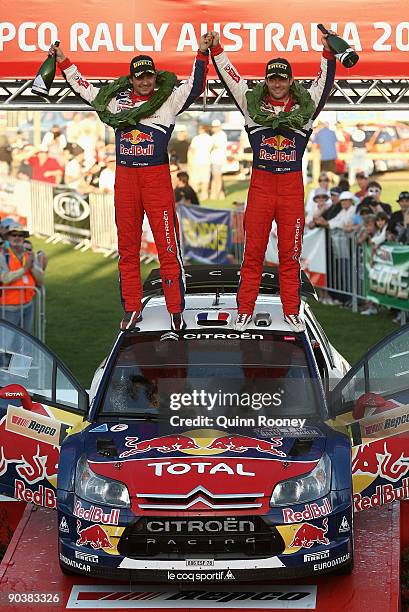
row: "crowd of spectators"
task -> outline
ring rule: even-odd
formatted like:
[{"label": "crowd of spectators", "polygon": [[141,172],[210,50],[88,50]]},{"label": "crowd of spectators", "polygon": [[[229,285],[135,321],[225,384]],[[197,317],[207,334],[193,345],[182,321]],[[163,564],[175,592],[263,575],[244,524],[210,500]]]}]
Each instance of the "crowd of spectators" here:
[{"label": "crowd of spectators", "polygon": [[106,144],[105,139],[99,137],[95,113],[75,113],[71,121],[62,125],[55,123],[43,136],[38,147],[30,142],[29,131],[19,130],[12,136],[0,135],[0,176],[12,176],[22,180],[36,180],[56,185],[66,185],[84,194],[92,192],[113,192],[115,172],[115,145],[111,143]]},{"label": "crowd of spectators", "polygon": [[[373,265],[376,252],[386,242],[394,242],[406,245],[409,244],[409,191],[402,191],[396,199],[400,209],[392,213],[392,207],[389,203],[382,201],[382,186],[377,180],[370,180],[365,172],[358,170],[355,176],[355,180],[359,187],[359,191],[352,192],[348,181],[343,176],[336,185],[331,186],[332,179],[325,171],[319,175],[319,186],[311,190],[306,202],[305,213],[305,232],[318,227],[328,228],[329,250],[335,262],[338,275],[343,276],[343,290],[351,288],[346,286],[352,273],[350,269],[351,263],[348,250],[348,244],[369,245],[370,253],[370,265]],[[334,297],[325,292],[323,301],[329,304],[337,304],[348,301],[347,297],[340,295]],[[368,301],[360,314],[376,314],[377,308]],[[351,236],[351,242],[344,241],[342,236]]]}]

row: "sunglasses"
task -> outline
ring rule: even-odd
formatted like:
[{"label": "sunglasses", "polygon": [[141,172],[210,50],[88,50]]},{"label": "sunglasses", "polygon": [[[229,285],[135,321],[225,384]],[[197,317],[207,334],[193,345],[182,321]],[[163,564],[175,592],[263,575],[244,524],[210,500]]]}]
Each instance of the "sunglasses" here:
[{"label": "sunglasses", "polygon": [[16,232],[12,232],[7,235],[10,237],[23,237],[21,238],[25,237],[25,235],[21,233]]},{"label": "sunglasses", "polygon": [[319,182],[325,182],[329,183],[329,179],[319,179]]}]

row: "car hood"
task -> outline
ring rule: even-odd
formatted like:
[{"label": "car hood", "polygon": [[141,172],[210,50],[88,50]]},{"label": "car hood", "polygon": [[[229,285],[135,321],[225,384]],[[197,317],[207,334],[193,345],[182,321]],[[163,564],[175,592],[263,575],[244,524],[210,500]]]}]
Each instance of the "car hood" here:
[{"label": "car hood", "polygon": [[136,514],[174,512],[216,513],[228,510],[244,513],[263,513],[268,511],[270,498],[276,483],[308,473],[315,467],[325,450],[326,440],[325,426],[309,426],[302,429],[286,428],[242,428],[238,431],[205,428],[165,432],[162,424],[151,422],[125,423],[120,424],[104,423],[87,429],[85,445],[88,461],[92,470],[99,474],[126,483],[132,502],[132,509]]}]

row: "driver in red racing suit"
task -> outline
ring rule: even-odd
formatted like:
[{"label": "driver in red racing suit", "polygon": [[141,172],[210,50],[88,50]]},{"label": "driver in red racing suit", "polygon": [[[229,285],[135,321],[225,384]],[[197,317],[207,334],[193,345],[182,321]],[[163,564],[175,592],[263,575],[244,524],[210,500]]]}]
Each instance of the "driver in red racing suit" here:
[{"label": "driver in red racing suit", "polygon": [[[321,40],[324,48],[322,54],[320,70],[309,91],[312,100],[315,105],[308,120],[298,130],[287,127],[267,127],[251,117],[248,101],[248,87],[237,71],[220,45],[218,32],[211,32],[213,38],[211,53],[217,73],[231,94],[236,105],[244,116],[246,129],[253,152],[253,168],[244,221],[245,229],[245,249],[237,298],[238,313],[234,328],[242,332],[251,321],[259,289],[263,263],[273,219],[277,222],[279,259],[280,291],[284,318],[294,332],[305,331],[305,324],[299,313],[300,305],[300,259],[304,221],[304,190],[302,176],[302,157],[311,134],[313,122],[323,107],[333,85],[335,74],[335,60],[324,35]],[[259,106],[270,118],[276,116],[282,111],[290,113],[295,106],[290,91],[293,80],[291,67],[287,60],[277,57],[266,64],[266,82],[267,93]]]},{"label": "driver in red racing suit", "polygon": [[[179,243],[179,230],[170,175],[167,148],[177,115],[186,110],[204,90],[208,66],[208,50],[213,38],[208,34],[201,37],[191,76],[185,83],[174,89],[160,107],[151,115],[125,129],[117,128],[115,132],[116,147],[115,214],[118,236],[120,292],[125,313],[120,325],[121,330],[132,329],[141,318],[142,285],[139,262],[143,219],[146,212],[152,230],[158,252],[163,290],[168,310],[171,316],[171,326],[176,332],[186,327],[183,319],[185,278]],[[131,60],[129,77],[130,89],[117,94],[108,104],[107,110],[114,114],[138,107],[150,99],[154,92],[157,74],[152,57],[139,55]],[[65,56],[61,48],[51,45],[49,52],[56,54],[58,64],[71,88],[87,102],[92,102],[100,91],[93,86]]]}]

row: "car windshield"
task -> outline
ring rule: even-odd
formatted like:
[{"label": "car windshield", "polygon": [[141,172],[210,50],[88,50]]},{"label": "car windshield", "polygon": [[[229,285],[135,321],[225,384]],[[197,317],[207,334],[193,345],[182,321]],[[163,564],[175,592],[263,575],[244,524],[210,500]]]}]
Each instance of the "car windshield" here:
[{"label": "car windshield", "polygon": [[254,412],[275,417],[317,416],[319,409],[320,396],[318,379],[310,371],[303,341],[296,336],[263,332],[242,334],[206,330],[205,332],[185,332],[179,339],[176,334],[151,332],[124,336],[109,377],[99,409],[100,414],[157,417],[166,418],[175,412],[189,416],[205,414],[215,416],[220,414],[248,416]]}]

